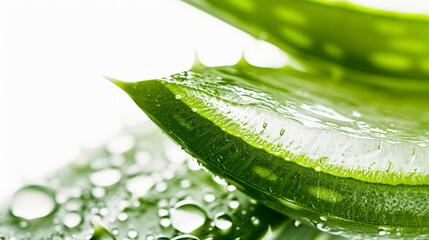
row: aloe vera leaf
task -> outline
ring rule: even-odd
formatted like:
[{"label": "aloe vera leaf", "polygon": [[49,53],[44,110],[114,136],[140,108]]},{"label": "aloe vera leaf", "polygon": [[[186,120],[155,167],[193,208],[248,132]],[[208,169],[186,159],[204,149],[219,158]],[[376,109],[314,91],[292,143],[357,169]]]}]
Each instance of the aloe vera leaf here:
[{"label": "aloe vera leaf", "polygon": [[327,231],[347,235],[376,236],[380,233],[398,236],[414,236],[429,233],[428,177],[427,154],[428,131],[424,130],[429,118],[427,108],[424,104],[427,94],[407,94],[403,92],[381,92],[376,88],[353,83],[349,81],[337,82],[315,77],[290,69],[269,69],[254,67],[242,63],[234,67],[198,68],[166,78],[135,83],[114,82],[128,93],[141,109],[170,136],[213,172],[231,181],[240,189],[274,209],[306,223],[314,224]]},{"label": "aloe vera leaf", "polygon": [[[216,239],[233,239],[239,237],[243,239],[257,239],[266,236],[269,228],[275,233],[280,232],[286,236],[289,228],[291,233],[300,235],[301,229],[303,238],[310,240],[320,232],[304,226],[296,227],[291,220],[265,207],[237,191],[227,191],[226,186],[215,183],[213,176],[200,168],[191,157],[187,156],[149,123],[145,123],[141,126],[128,129],[120,136],[110,141],[103,147],[84,151],[79,159],[57,172],[54,176],[47,178],[44,186],[34,185],[24,187],[17,193],[27,191],[30,201],[36,201],[35,192],[29,193],[29,189],[53,199],[55,207],[45,216],[31,220],[25,219],[42,212],[29,208],[25,212],[19,211],[19,206],[13,205],[14,198],[4,202],[0,210],[0,239],[125,239],[155,239],[162,236],[170,238],[184,234],[177,231],[171,224],[171,207],[185,198],[191,198],[201,205],[207,215],[207,223],[191,234],[202,239],[210,236]],[[226,217],[212,226],[216,215],[223,211]],[[119,170],[120,180],[115,183],[116,173],[109,170]],[[45,209],[46,200],[37,204],[39,209]],[[113,184],[105,187],[95,186],[92,182],[99,184]],[[96,173],[106,174],[104,181],[102,175]],[[223,226],[224,230],[217,228]],[[12,214],[21,215],[17,217]]]},{"label": "aloe vera leaf", "polygon": [[[429,16],[414,14],[383,11],[360,6],[344,1],[312,0],[269,0],[265,1],[249,0],[183,0],[249,33],[255,37],[271,42],[298,59],[308,67],[320,71],[331,71],[352,76],[364,72],[399,78],[424,80],[429,78]],[[337,66],[345,66],[339,70]]]}]

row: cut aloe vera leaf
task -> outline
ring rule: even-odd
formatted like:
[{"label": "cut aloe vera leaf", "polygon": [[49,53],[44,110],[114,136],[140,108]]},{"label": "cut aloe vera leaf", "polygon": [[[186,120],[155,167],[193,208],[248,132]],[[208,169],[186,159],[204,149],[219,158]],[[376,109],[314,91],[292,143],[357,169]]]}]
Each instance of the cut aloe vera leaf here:
[{"label": "cut aloe vera leaf", "polygon": [[[186,235],[194,237],[189,239],[206,239],[210,237],[214,239],[259,239],[269,235],[272,240],[285,238],[276,238],[280,232],[283,236],[297,236],[305,240],[310,240],[318,236],[325,236],[321,232],[304,226],[296,227],[293,220],[281,215],[228,186],[219,178],[213,176],[205,171],[187,154],[163,135],[152,123],[147,122],[140,126],[130,128],[100,148],[83,151],[82,156],[70,165],[57,171],[54,176],[46,178],[42,185],[28,185],[17,191],[11,199],[4,202],[0,208],[0,239],[83,239],[87,240],[114,239],[146,239],[161,240]],[[338,239],[330,234],[329,239]]]},{"label": "cut aloe vera leaf", "polygon": [[251,34],[255,37],[264,39],[278,46],[310,67],[322,71],[329,69],[336,72],[341,71],[345,74],[349,72],[344,69],[338,70],[337,64],[351,70],[350,75],[354,75],[358,72],[366,72],[403,78],[429,79],[429,16],[424,15],[390,12],[363,7],[344,1],[314,0],[269,0],[265,1],[249,0],[183,0]]},{"label": "cut aloe vera leaf", "polygon": [[349,82],[335,82],[310,76],[292,69],[268,69],[255,67],[242,63],[233,67],[199,68],[159,80],[152,80],[135,83],[114,82],[128,93],[141,109],[170,136],[210,170],[234,183],[238,188],[276,210],[330,232],[354,235],[359,234],[400,236],[429,234],[429,167],[427,163],[428,149],[426,145],[429,133],[426,128],[429,118],[426,103],[428,94],[407,94],[401,91],[384,93],[375,88]]}]

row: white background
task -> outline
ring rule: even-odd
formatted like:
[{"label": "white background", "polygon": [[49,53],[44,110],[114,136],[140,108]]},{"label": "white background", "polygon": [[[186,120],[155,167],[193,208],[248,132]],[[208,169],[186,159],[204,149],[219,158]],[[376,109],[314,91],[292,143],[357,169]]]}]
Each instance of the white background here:
[{"label": "white background", "polygon": [[[223,23],[177,0],[40,0],[36,1],[12,0],[0,0],[0,199],[9,194],[19,186],[51,173],[75,158],[81,148],[99,145],[119,132],[123,126],[141,121],[145,116],[122,91],[106,80],[103,76],[132,81],[161,77],[190,68],[194,60],[196,49],[202,63],[209,65],[219,65],[234,64],[246,49],[249,61],[268,60],[267,64],[284,63],[287,58],[273,47],[263,42],[254,40],[246,34]],[[407,11],[429,12],[429,4],[424,1],[379,1],[370,2],[375,5]]]},{"label": "white background", "polygon": [[195,47],[199,49],[202,62],[211,65],[233,64],[240,59],[244,45],[256,43],[249,36],[179,1],[169,0],[133,0],[129,1],[99,0],[51,0],[31,1],[1,0],[0,5],[1,30],[0,58],[0,199],[10,193],[19,186],[51,173],[76,157],[81,148],[99,145],[120,131],[123,126],[141,121],[145,116],[124,92],[102,77],[107,76],[128,81],[135,81],[165,76],[191,68],[194,61]]}]

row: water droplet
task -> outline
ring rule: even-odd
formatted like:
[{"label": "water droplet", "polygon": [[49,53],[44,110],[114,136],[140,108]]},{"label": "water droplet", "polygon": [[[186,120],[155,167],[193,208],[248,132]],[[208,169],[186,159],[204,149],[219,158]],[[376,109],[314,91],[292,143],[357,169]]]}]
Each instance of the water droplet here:
[{"label": "water droplet", "polygon": [[215,199],[215,195],[213,194],[206,194],[203,196],[203,200],[208,203],[210,203],[214,201]]},{"label": "water droplet", "polygon": [[157,192],[164,192],[166,191],[168,186],[167,185],[165,182],[160,182],[156,184],[155,189]]},{"label": "water droplet", "polygon": [[15,193],[12,200],[11,208],[11,212],[14,216],[30,220],[44,217],[48,215],[53,212],[56,206],[54,195],[45,187],[37,185],[33,185],[22,188]]},{"label": "water droplet", "polygon": [[69,198],[69,196],[68,195],[61,192],[58,192],[56,196],[56,199],[55,199],[58,204],[63,204],[67,202]]},{"label": "water droplet", "polygon": [[189,179],[185,179],[181,181],[180,184],[182,188],[189,188],[191,185],[191,181]]},{"label": "water droplet", "polygon": [[197,112],[197,109],[196,108],[192,108],[193,113],[194,112]]},{"label": "water droplet", "polygon": [[105,189],[98,187],[94,188],[93,188],[91,192],[94,197],[97,198],[101,198],[105,196]]},{"label": "water droplet", "polygon": [[215,182],[221,185],[225,186],[227,185],[226,181],[218,176],[214,176],[213,179]]},{"label": "water droplet", "polygon": [[326,226],[322,223],[318,223],[316,226],[320,231],[327,232],[331,230],[330,228]]},{"label": "water droplet", "polygon": [[326,217],[322,216],[319,218],[323,221],[327,221],[328,219]]},{"label": "water droplet", "polygon": [[128,180],[126,184],[126,188],[129,192],[135,196],[141,197],[145,196],[150,189],[151,189],[154,184],[153,179],[149,176],[140,175],[135,177]]},{"label": "water droplet", "polygon": [[99,212],[101,214],[99,215],[106,216],[109,214],[109,209],[107,208],[101,208]]},{"label": "water droplet", "polygon": [[90,213],[93,215],[95,215],[99,213],[99,209],[95,207],[94,207],[90,209]]},{"label": "water droplet", "polygon": [[161,218],[160,221],[160,225],[163,227],[169,227],[171,224],[171,220],[168,218]]},{"label": "water droplet", "polygon": [[183,97],[179,94],[178,94],[174,97],[178,100],[179,100]]},{"label": "water droplet", "polygon": [[187,163],[188,168],[192,171],[196,171],[202,169],[202,166],[196,161],[198,160],[193,159],[192,160],[188,160]]},{"label": "water droplet", "polygon": [[61,222],[60,218],[56,217],[54,219],[53,217],[52,223],[56,225],[60,224]]},{"label": "water droplet", "polygon": [[190,200],[184,200],[176,204],[174,208],[170,209],[170,216],[171,222],[174,228],[179,231],[186,233],[190,233],[201,227],[206,221],[206,215],[203,209],[196,203]]},{"label": "water droplet", "polygon": [[118,154],[126,152],[132,148],[135,144],[135,140],[133,136],[129,135],[123,135],[125,136],[121,136],[114,139],[108,143],[107,142],[106,148],[109,152],[114,154]]},{"label": "water droplet", "polygon": [[136,238],[138,236],[138,232],[134,230],[129,230],[127,234],[128,237],[132,239]]},{"label": "water droplet", "polygon": [[158,215],[159,217],[163,217],[168,216],[169,213],[167,209],[161,209],[163,208],[159,209],[158,210]]},{"label": "water droplet", "polygon": [[61,226],[55,226],[54,229],[56,232],[61,232],[62,230]]},{"label": "water droplet", "polygon": [[354,117],[358,117],[358,118],[362,117],[361,113],[360,113],[357,111],[353,110],[352,112],[352,116]]},{"label": "water droplet", "polygon": [[155,239],[153,235],[152,234],[148,234],[147,236],[146,234],[146,240],[154,240]]},{"label": "water droplet", "polygon": [[298,227],[301,225],[301,222],[297,220],[295,222],[295,226]]},{"label": "water droplet", "polygon": [[223,212],[221,212],[215,215],[215,217],[214,222],[216,227],[222,230],[226,230],[229,229],[232,225],[232,219],[230,216]]},{"label": "water droplet", "polygon": [[155,239],[158,240],[170,240],[170,238],[166,236],[159,236]]},{"label": "water droplet", "polygon": [[199,240],[199,238],[195,236],[191,235],[179,235],[181,236],[177,236],[171,239],[172,240]]},{"label": "water droplet", "polygon": [[117,217],[119,221],[126,221],[128,218],[128,214],[124,213],[119,213]]},{"label": "water droplet", "polygon": [[227,187],[227,191],[232,192],[236,190],[236,187],[233,185],[228,185]]},{"label": "water droplet", "polygon": [[321,168],[322,167],[319,166],[315,167],[315,171],[319,172],[320,170],[321,172]]},{"label": "water droplet", "polygon": [[252,215],[251,220],[254,225],[259,225],[260,221],[257,217],[253,216]]},{"label": "water droplet", "polygon": [[29,222],[23,221],[19,223],[19,227],[23,228],[27,228],[29,224],[27,223]]},{"label": "water droplet", "polygon": [[228,205],[231,209],[235,209],[239,207],[240,204],[239,203],[237,200],[232,200],[230,201],[229,201]]},{"label": "water droplet", "polygon": [[97,186],[102,187],[106,187],[111,186],[117,183],[118,183],[121,178],[121,174],[119,170],[113,169],[105,169],[92,173],[89,178],[91,183]]},{"label": "water droplet", "polygon": [[174,178],[175,174],[175,173],[174,169],[167,169],[163,172],[162,176],[164,179],[169,180],[173,178]]},{"label": "water droplet", "polygon": [[63,223],[65,226],[69,228],[73,228],[77,226],[82,222],[82,218],[80,214],[73,212],[72,212],[65,214],[65,216],[63,218]]},{"label": "water droplet", "polygon": [[162,200],[158,201],[158,205],[157,203],[158,207],[159,207],[163,208],[168,206],[168,200],[166,199],[160,199]]}]

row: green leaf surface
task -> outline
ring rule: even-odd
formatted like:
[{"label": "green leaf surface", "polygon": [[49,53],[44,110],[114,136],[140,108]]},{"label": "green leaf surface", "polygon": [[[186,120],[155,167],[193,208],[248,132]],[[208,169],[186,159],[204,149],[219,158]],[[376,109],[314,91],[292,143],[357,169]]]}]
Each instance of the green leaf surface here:
[{"label": "green leaf surface", "polygon": [[418,79],[422,80],[429,79],[429,15],[422,15],[384,11],[358,6],[346,1],[310,0],[268,0],[264,1],[254,0],[183,0],[249,33],[255,37],[268,41],[278,46],[297,59],[308,68],[314,71],[345,75],[350,77],[360,75],[366,78],[373,78],[372,74],[388,76],[398,81],[402,80]]},{"label": "green leaf surface", "polygon": [[129,129],[102,147],[84,151],[81,157],[42,182],[25,186],[15,193],[13,197],[5,202],[0,210],[0,239],[143,239],[147,240],[176,239],[234,239],[238,237],[242,239],[306,239],[314,239],[321,236],[330,239],[343,239],[304,226],[296,227],[294,221],[267,208],[239,192],[232,186],[205,171],[188,155],[164,136],[151,123],[147,122],[141,126]]},{"label": "green leaf surface", "polygon": [[326,231],[347,235],[403,237],[429,233],[429,203],[428,168],[426,161],[428,154],[428,133],[425,129],[429,119],[426,103],[428,95],[401,91],[382,92],[370,85],[355,84],[351,81],[338,82],[289,69],[272,69],[260,68],[241,63],[236,66],[211,68],[201,67],[163,79],[134,83],[114,82],[126,91],[147,115],[169,135],[200,161],[211,171],[231,181],[240,189],[274,209]]}]

